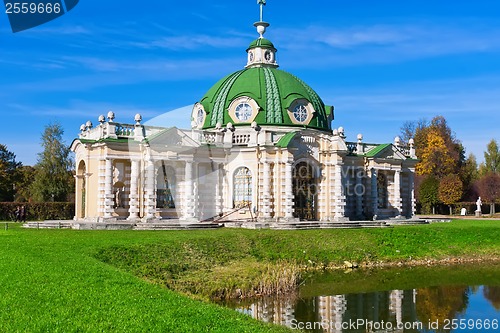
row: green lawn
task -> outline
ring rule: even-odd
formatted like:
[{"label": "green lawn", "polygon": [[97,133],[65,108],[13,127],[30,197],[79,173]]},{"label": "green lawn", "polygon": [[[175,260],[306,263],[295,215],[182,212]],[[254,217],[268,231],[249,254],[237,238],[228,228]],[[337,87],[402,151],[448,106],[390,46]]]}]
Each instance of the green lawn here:
[{"label": "green lawn", "polygon": [[195,300],[163,287],[168,286],[184,293],[199,293],[210,296],[214,289],[222,287],[234,287],[262,277],[261,273],[269,274],[276,263],[315,267],[339,264],[346,260],[359,262],[404,261],[410,259],[441,259],[449,257],[500,257],[500,221],[456,221],[452,222],[423,226],[398,227],[391,229],[315,230],[297,231],[245,230],[224,229],[204,231],[94,231],[54,230],[24,230],[16,226],[6,230],[0,223],[0,332],[284,332],[289,330],[255,321],[248,317],[212,304]]}]

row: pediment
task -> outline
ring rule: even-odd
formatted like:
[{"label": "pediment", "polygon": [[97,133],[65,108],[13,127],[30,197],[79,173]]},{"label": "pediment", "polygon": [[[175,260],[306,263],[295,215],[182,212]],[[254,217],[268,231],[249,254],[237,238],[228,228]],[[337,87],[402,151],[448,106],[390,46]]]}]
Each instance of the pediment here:
[{"label": "pediment", "polygon": [[180,148],[195,148],[200,146],[200,144],[191,138],[189,134],[183,130],[173,127],[164,130],[151,136],[145,139],[150,143],[151,146],[160,147],[164,147],[169,149]]},{"label": "pediment", "polygon": [[406,160],[407,158],[399,149],[392,144],[383,144],[376,147],[375,147],[366,153],[365,155],[370,158],[384,159],[395,160]]}]

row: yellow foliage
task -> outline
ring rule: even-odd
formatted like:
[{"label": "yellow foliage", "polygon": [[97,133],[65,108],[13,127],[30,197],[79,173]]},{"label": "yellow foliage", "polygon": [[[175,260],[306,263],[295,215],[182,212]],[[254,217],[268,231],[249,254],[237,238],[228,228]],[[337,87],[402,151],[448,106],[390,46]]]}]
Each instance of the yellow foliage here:
[{"label": "yellow foliage", "polygon": [[419,154],[420,161],[415,168],[418,175],[431,175],[431,174],[439,176],[453,172],[455,162],[450,153],[444,139],[438,130],[430,127],[426,132],[425,139],[426,144],[421,150]]}]

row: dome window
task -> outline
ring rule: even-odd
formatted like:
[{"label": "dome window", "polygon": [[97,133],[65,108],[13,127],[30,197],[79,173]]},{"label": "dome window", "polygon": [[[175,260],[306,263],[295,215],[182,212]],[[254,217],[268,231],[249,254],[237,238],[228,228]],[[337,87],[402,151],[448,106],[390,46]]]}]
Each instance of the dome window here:
[{"label": "dome window", "polygon": [[291,121],[295,124],[309,124],[309,123],[313,117],[314,109],[309,101],[305,99],[296,99],[291,105],[288,109],[288,113]]},{"label": "dome window", "polygon": [[249,123],[253,122],[258,113],[259,107],[256,101],[251,98],[246,96],[242,96],[232,101],[229,107],[229,115],[234,123]]},{"label": "dome window", "polygon": [[249,120],[253,113],[252,108],[249,104],[245,103],[240,103],[236,108],[235,110],[235,114],[238,120],[243,121],[241,122],[246,122]]},{"label": "dome window", "polygon": [[192,117],[192,124],[191,122],[192,128],[194,128],[201,129],[203,126],[205,121],[206,115],[205,111],[203,107],[200,103],[196,103],[193,109],[191,119]]},{"label": "dome window", "polygon": [[298,104],[294,109],[293,114],[294,118],[299,122],[303,123],[307,118],[308,114],[307,108],[302,104]]}]

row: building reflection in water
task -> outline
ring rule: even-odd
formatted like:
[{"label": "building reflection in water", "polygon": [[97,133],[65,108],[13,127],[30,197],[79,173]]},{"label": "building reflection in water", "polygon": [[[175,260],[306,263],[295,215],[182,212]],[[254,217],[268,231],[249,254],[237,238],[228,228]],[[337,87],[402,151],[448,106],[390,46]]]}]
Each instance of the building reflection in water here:
[{"label": "building reflection in water", "polygon": [[[427,313],[422,312],[422,307],[418,308],[419,294],[420,290],[414,289],[410,290],[397,290],[354,294],[323,296],[304,298],[295,297],[265,298],[255,300],[250,304],[232,305],[242,312],[262,321],[283,325],[293,328],[307,328],[306,323],[318,325],[316,329],[304,330],[311,332],[337,333],[346,332],[417,332],[427,329],[427,318],[432,317],[432,309]],[[461,288],[461,294],[464,295],[461,309],[467,308],[467,287]],[[426,303],[426,289],[422,289],[423,296],[419,299],[421,303]],[[348,323],[359,323],[360,318],[364,321],[363,325],[347,327]],[[455,317],[458,312],[448,314]],[[387,327],[393,328],[388,331]],[[319,327],[320,322],[324,324]],[[380,326],[381,322],[386,324]]]}]

